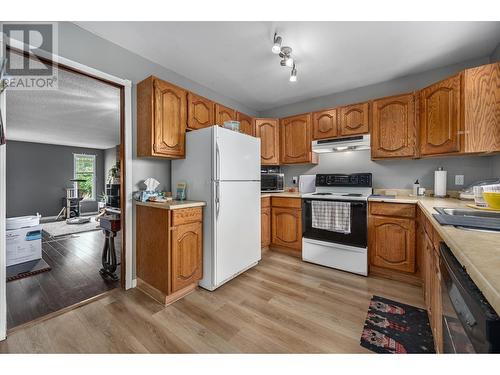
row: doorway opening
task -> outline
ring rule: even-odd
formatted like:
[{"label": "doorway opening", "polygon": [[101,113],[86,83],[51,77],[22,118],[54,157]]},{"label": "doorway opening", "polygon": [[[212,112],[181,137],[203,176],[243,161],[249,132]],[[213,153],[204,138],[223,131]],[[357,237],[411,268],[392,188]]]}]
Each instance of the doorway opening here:
[{"label": "doorway opening", "polygon": [[[7,96],[6,194],[7,326],[9,330],[19,326],[57,313],[92,299],[117,287],[125,287],[125,204],[124,109],[125,103],[124,86],[49,60],[37,58],[58,70],[58,89],[51,91],[10,91]],[[31,57],[20,53],[20,57],[26,59]]]}]

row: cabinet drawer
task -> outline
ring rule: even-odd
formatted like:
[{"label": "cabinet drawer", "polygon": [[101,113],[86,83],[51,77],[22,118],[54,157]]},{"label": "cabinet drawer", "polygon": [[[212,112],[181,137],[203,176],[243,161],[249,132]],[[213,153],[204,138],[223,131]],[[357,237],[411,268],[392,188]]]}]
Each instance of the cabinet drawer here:
[{"label": "cabinet drawer", "polygon": [[267,208],[271,206],[271,197],[263,197],[265,198],[261,198],[261,208]]},{"label": "cabinet drawer", "polygon": [[301,208],[301,199],[299,198],[276,197],[272,197],[272,206],[275,207],[296,208]]},{"label": "cabinet drawer", "polygon": [[373,202],[372,202],[370,202],[370,212],[372,215],[391,216],[402,217],[415,218],[416,208],[414,204],[398,203]]},{"label": "cabinet drawer", "polygon": [[172,226],[175,226],[189,223],[198,222],[202,221],[202,207],[195,207],[191,208],[186,208],[182,209],[172,210]]}]

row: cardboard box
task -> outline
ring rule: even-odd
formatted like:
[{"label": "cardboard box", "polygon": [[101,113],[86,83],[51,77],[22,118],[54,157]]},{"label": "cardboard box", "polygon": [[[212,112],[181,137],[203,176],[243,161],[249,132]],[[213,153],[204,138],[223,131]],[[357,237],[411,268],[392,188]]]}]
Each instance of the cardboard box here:
[{"label": "cardboard box", "polygon": [[40,224],[34,226],[6,231],[6,265],[9,266],[33,260],[39,259],[42,257],[41,234],[42,229]]}]

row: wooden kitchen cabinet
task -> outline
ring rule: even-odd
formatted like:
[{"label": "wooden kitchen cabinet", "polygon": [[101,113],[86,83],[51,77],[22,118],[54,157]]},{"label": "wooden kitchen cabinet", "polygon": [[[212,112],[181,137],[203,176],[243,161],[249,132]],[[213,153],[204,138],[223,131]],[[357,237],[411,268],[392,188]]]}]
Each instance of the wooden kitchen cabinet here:
[{"label": "wooden kitchen cabinet", "polygon": [[340,107],[339,112],[339,136],[346,136],[366,134],[370,132],[370,104],[367,102]]},{"label": "wooden kitchen cabinet", "polygon": [[277,119],[269,119],[259,118],[255,120],[255,127],[256,137],[261,138],[261,165],[277,165],[280,163],[279,156],[280,145],[279,140],[279,124]]},{"label": "wooden kitchen cabinet", "polygon": [[223,126],[225,121],[233,121],[237,120],[236,114],[235,110],[217,103],[216,103],[214,107],[215,109],[215,123],[221,126]]},{"label": "wooden kitchen cabinet", "polygon": [[317,155],[312,152],[312,131],[311,114],[304,114],[280,119],[280,162],[283,164],[296,164],[317,163]]},{"label": "wooden kitchen cabinet", "polygon": [[412,158],[417,156],[417,136],[415,102],[415,95],[412,93],[395,96],[374,100],[372,104],[371,155],[372,159],[393,158]]},{"label": "wooden kitchen cabinet", "polygon": [[369,202],[368,230],[368,241],[369,251],[370,273],[377,275],[407,282],[421,286],[421,281],[417,262],[416,231],[415,214],[416,216],[416,208],[414,204],[375,202]]},{"label": "wooden kitchen cabinet", "polygon": [[136,245],[137,287],[163,304],[169,304],[189,293],[196,288],[198,282],[202,277],[203,251],[202,218],[202,207],[181,208],[173,210],[137,203],[136,210]]},{"label": "wooden kitchen cabinet", "polygon": [[313,113],[312,118],[312,123],[313,133],[312,138],[313,140],[328,139],[334,138],[338,136],[338,109],[330,109],[322,111]]},{"label": "wooden kitchen cabinet", "polygon": [[215,124],[214,117],[214,103],[208,99],[205,98],[190,92],[189,91],[187,100],[188,102],[188,113],[187,128],[191,130],[195,130],[204,128]]},{"label": "wooden kitchen cabinet", "polygon": [[271,197],[265,197],[261,199],[261,248],[267,248],[270,246],[271,242]]},{"label": "wooden kitchen cabinet", "polygon": [[291,255],[298,257],[301,257],[302,244],[302,221],[301,198],[292,198],[272,197],[271,204],[272,205],[271,212],[271,249],[284,251]]},{"label": "wooden kitchen cabinet", "polygon": [[420,91],[419,95],[420,99],[420,152],[422,156],[455,153],[460,152],[460,139],[459,132],[463,131],[461,124],[461,91],[462,73],[434,84]]},{"label": "wooden kitchen cabinet", "polygon": [[184,158],[185,154],[185,136],[187,117],[187,92],[181,88],[152,76],[137,84],[137,155],[140,157],[159,157],[173,159]]},{"label": "wooden kitchen cabinet", "polygon": [[255,136],[255,123],[254,118],[239,112],[237,112],[237,119],[240,123],[240,132],[244,133],[251,136]]}]

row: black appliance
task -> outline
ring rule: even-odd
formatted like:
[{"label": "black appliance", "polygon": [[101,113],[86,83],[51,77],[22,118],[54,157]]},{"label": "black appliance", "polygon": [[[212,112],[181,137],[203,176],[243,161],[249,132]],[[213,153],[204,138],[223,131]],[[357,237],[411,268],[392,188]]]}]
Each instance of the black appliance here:
[{"label": "black appliance", "polygon": [[261,192],[284,192],[284,173],[261,173]]},{"label": "black appliance", "polygon": [[443,348],[445,353],[500,353],[500,318],[488,302],[447,246],[441,242],[440,247],[441,258],[440,263],[443,320]]},{"label": "black appliance", "polygon": [[[357,174],[318,174],[316,177],[316,193],[304,194],[302,203],[303,237],[310,239],[347,245],[364,248],[367,248],[367,208],[368,204],[367,199],[371,193],[372,177],[371,173],[359,173]],[[312,202],[315,200],[325,200],[336,201],[349,202],[351,206],[351,231],[347,234],[330,231],[321,229],[313,228],[312,223]]]}]

